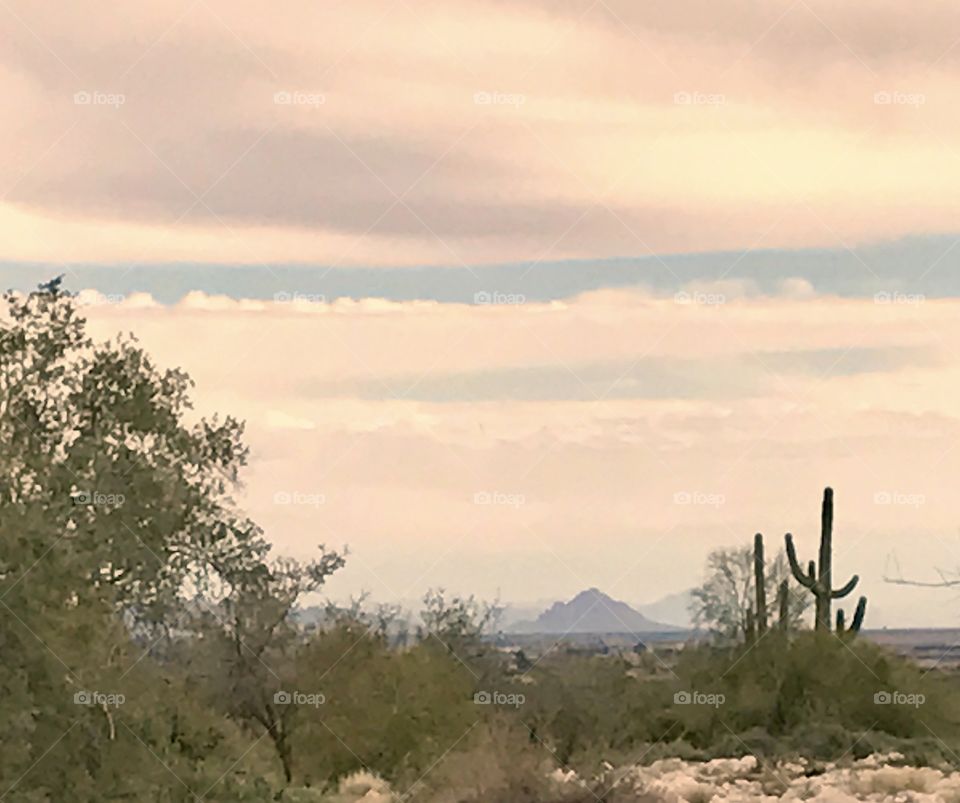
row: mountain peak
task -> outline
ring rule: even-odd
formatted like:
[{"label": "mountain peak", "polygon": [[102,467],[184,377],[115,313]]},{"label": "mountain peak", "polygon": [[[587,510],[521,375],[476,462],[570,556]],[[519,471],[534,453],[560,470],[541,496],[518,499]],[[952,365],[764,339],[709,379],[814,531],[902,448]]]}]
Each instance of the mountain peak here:
[{"label": "mountain peak", "polygon": [[619,633],[636,634],[675,631],[676,627],[652,621],[626,603],[612,598],[595,586],[579,593],[567,602],[555,602],[533,622],[518,623],[514,629],[523,632],[546,633]]}]

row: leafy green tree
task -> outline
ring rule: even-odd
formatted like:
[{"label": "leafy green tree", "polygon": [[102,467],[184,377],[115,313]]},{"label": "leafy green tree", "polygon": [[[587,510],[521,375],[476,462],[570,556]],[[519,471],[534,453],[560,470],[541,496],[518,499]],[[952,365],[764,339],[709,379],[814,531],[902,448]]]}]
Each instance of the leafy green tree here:
[{"label": "leafy green tree", "polygon": [[[238,759],[258,763],[261,754],[235,722],[226,721],[204,703],[177,666],[163,661],[194,612],[185,607],[185,593],[199,600],[216,591],[242,596],[275,580],[282,591],[294,575],[311,576],[316,569],[272,564],[260,529],[237,510],[231,495],[246,459],[242,424],[233,418],[196,419],[190,408],[190,380],[182,371],[159,369],[132,337],[96,344],[88,337],[75,300],[57,279],[28,294],[6,293],[0,305],[0,795],[19,800],[191,799],[209,789],[206,799],[243,799],[258,783],[245,779]],[[231,625],[212,607],[208,611],[229,632]],[[263,616],[280,615],[269,607]]]},{"label": "leafy green tree", "polygon": [[190,379],[179,369],[160,370],[134,340],[125,338],[96,345],[89,339],[73,298],[55,280],[26,296],[5,294],[6,313],[0,327],[0,504],[11,519],[42,509],[42,522],[0,557],[13,571],[15,564],[29,566],[58,543],[57,553],[69,558],[58,565],[59,587],[68,595],[82,585],[94,585],[99,595],[146,623],[160,622],[188,577],[202,583],[227,566],[257,566],[268,549],[259,529],[237,512],[229,494],[248,455],[237,419],[203,419],[188,425]]}]

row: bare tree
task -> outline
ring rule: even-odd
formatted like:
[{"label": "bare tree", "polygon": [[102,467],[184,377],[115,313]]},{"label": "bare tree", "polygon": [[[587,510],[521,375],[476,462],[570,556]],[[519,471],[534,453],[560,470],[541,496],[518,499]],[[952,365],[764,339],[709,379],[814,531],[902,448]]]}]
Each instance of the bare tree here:
[{"label": "bare tree", "polygon": [[[704,627],[722,638],[736,639],[746,637],[750,629],[750,619],[755,598],[754,555],[752,546],[746,545],[741,547],[723,548],[712,551],[707,558],[705,582],[692,592],[691,614],[697,627]],[[765,576],[766,597],[776,599],[781,581],[792,579],[785,553],[781,550],[768,564]],[[789,624],[792,629],[799,628],[803,614],[810,604],[807,596],[795,585],[788,597]]]}]

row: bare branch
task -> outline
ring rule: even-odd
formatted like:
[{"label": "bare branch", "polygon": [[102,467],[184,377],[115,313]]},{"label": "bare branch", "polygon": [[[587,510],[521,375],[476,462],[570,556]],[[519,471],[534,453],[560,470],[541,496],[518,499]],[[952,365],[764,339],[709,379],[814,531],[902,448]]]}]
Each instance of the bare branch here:
[{"label": "bare branch", "polygon": [[943,588],[956,587],[960,586],[960,578],[951,579],[942,569],[936,569],[936,573],[940,576],[940,580],[935,582],[909,579],[904,578],[899,562],[895,554],[890,554],[887,559],[887,568],[892,564],[895,570],[895,576],[891,576],[885,569],[883,580],[889,584],[928,588]]}]

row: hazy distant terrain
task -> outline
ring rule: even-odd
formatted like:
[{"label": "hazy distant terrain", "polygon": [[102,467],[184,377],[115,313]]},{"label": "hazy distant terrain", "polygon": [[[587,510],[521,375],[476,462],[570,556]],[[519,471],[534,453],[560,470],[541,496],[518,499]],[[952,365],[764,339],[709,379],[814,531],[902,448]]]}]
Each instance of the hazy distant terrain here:
[{"label": "hazy distant terrain", "polygon": [[574,633],[617,633],[638,634],[677,631],[683,628],[660,622],[653,621],[627,604],[613,599],[595,587],[580,593],[568,602],[558,602],[542,613],[534,620],[517,622],[509,628],[510,632],[555,634]]},{"label": "hazy distant terrain", "polygon": [[635,605],[635,608],[645,616],[656,621],[682,628],[689,628],[693,626],[690,608],[692,596],[690,591],[681,591],[667,596],[648,604]]}]

